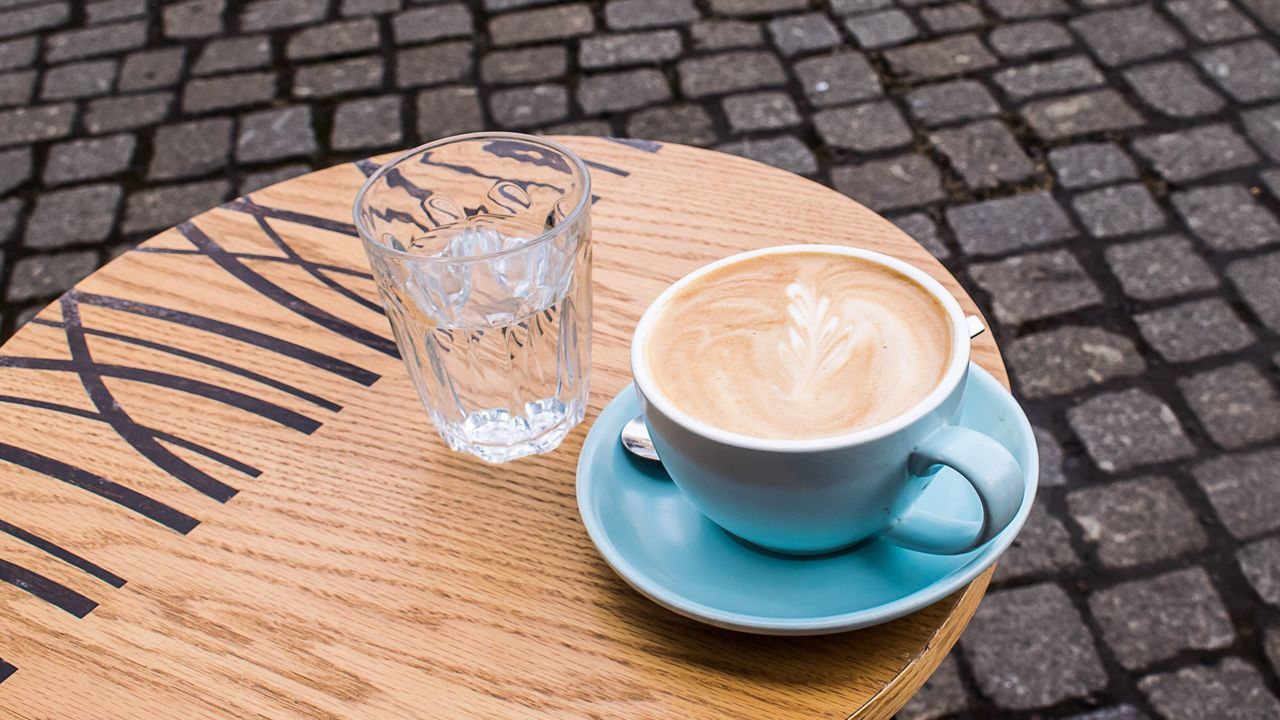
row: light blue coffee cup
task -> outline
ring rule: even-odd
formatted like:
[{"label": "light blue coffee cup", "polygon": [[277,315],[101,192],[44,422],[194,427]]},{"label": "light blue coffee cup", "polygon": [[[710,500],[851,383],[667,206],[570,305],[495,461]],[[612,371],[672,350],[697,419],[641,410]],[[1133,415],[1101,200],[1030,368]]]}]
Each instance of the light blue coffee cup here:
[{"label": "light blue coffee cup", "polygon": [[[664,291],[645,312],[632,336],[631,366],[644,417],[656,450],[673,481],[696,508],[729,533],[765,549],[786,554],[819,554],[832,552],[878,536],[910,549],[937,554],[959,554],[975,549],[996,536],[1011,522],[1023,501],[1024,483],[1020,467],[1008,450],[988,436],[956,425],[970,365],[970,338],[962,309],[940,283],[911,265],[877,252],[832,245],[791,245],[756,250],[728,257],[692,272]],[[926,397],[905,412],[881,424],[844,435],[811,439],[761,439],[714,427],[681,411],[658,389],[643,349],[665,304],[684,287],[719,268],[764,255],[796,252],[851,256],[888,267],[916,282],[937,299],[951,320],[951,358],[941,381]],[[980,523],[912,509],[915,502],[942,466],[952,467],[974,487],[984,514]],[[939,352],[943,349],[920,348],[920,352]]]}]

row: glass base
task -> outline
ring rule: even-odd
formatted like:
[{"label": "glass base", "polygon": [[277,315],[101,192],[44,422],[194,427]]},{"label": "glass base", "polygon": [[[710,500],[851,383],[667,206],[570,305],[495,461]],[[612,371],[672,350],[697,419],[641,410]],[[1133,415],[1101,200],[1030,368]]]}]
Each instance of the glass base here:
[{"label": "glass base", "polygon": [[548,452],[558,447],[568,433],[583,420],[585,408],[579,401],[566,405],[553,397],[526,404],[523,415],[514,415],[504,407],[473,412],[463,422],[439,425],[440,433],[451,449],[472,454],[489,463],[498,464],[526,456]]}]

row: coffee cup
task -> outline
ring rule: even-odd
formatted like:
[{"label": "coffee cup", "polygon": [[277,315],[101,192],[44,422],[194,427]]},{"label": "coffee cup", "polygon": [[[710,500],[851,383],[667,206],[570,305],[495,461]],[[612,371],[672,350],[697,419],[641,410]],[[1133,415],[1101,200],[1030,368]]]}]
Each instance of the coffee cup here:
[{"label": "coffee cup", "polygon": [[[1007,526],[1023,503],[1024,483],[1019,465],[1006,448],[988,436],[957,425],[970,364],[970,340],[964,314],[956,300],[932,277],[905,262],[869,250],[829,245],[789,245],[741,253],[700,268],[671,285],[649,306],[636,327],[631,348],[632,371],[646,424],[663,465],[682,493],[699,511],[729,533],[768,551],[801,555],[828,553],[878,537],[911,549],[938,554],[961,554],[985,544]],[[951,467],[973,486],[983,511],[981,522],[936,515],[912,507],[929,483],[943,467]]]}]

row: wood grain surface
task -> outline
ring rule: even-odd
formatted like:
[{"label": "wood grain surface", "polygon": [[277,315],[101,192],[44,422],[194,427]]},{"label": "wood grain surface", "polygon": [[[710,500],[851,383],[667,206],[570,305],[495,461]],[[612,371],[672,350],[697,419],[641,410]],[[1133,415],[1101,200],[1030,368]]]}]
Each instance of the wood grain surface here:
[{"label": "wood grain surface", "polygon": [[[873,212],[817,184],[747,160],[680,146],[566,137],[591,165],[594,185],[595,330],[591,401],[587,420],[554,453],[497,467],[448,451],[434,432],[397,357],[350,220],[350,202],[373,162],[338,166],[265,189],[166,231],[83,281],[0,349],[0,717],[32,718],[886,718],[933,672],[968,622],[991,576],[914,615],[876,628],[825,637],[758,637],[711,628],[671,614],[637,595],[612,573],[590,543],[575,508],[574,467],[586,430],[603,405],[628,382],[627,347],[634,324],[649,301],[673,280],[708,261],[749,248],[799,242],[842,243],[872,248],[910,261],[944,282],[970,314],[979,312],[951,276],[918,245]],[[974,359],[1004,381],[1004,369],[989,333],[976,340]]]}]

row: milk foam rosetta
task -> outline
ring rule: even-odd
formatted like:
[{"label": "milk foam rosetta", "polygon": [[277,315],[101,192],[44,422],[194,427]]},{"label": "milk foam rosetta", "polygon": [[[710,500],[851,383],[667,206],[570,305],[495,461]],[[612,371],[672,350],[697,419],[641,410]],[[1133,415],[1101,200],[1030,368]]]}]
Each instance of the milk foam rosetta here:
[{"label": "milk foam rosetta", "polygon": [[950,360],[951,320],[940,302],[913,280],[889,268],[855,257],[811,252],[762,255],[720,268],[682,288],[663,308],[646,340],[647,363],[661,392],[682,411],[713,426],[751,436],[773,439],[817,438],[848,433],[887,421],[921,400],[939,383]]}]

